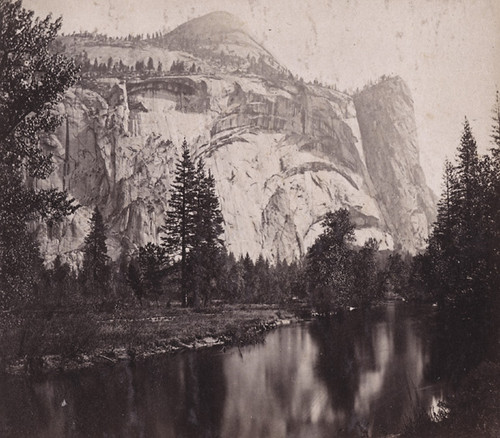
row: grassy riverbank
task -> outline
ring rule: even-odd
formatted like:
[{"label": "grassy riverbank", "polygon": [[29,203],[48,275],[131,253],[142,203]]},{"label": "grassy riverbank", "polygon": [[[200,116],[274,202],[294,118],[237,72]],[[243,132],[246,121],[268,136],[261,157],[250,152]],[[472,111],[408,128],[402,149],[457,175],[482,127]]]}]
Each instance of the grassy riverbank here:
[{"label": "grassy riverbank", "polygon": [[0,341],[3,371],[18,373],[37,373],[59,369],[81,368],[100,362],[112,363],[121,360],[136,360],[149,355],[176,352],[180,350],[232,345],[244,345],[262,340],[264,332],[278,326],[288,324],[297,320],[293,313],[272,305],[222,305],[200,311],[178,307],[156,307],[103,310],[87,309],[63,309],[39,312],[6,313],[2,315]]}]

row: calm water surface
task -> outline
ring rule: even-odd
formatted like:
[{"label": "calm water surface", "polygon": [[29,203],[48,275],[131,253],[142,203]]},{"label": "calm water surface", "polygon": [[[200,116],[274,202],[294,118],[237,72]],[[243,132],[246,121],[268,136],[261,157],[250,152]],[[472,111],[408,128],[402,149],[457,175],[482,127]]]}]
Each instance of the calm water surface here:
[{"label": "calm water surface", "polygon": [[[69,373],[36,381],[26,378],[11,378],[0,382],[0,436],[85,437],[291,437],[381,436],[399,431],[419,406],[432,410],[451,388],[451,380],[470,365],[470,357],[476,357],[474,352],[465,353],[448,337],[444,337],[430,308],[390,305],[365,313],[354,311],[335,321],[306,323],[276,330],[268,335],[264,344],[221,352],[217,350],[185,353],[154,358],[135,364],[125,363]],[[462,345],[468,342],[467,336],[456,333],[456,341]]]}]

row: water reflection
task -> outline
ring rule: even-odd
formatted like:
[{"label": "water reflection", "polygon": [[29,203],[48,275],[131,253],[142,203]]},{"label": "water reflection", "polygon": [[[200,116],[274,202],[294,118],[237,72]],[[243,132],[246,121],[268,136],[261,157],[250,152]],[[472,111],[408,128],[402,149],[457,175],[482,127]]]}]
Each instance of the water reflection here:
[{"label": "water reflection", "polygon": [[353,312],[331,321],[320,321],[278,330],[270,334],[264,344],[226,352],[209,351],[154,358],[138,364],[123,364],[113,367],[101,367],[34,381],[24,378],[11,378],[0,382],[0,436],[81,437],[288,437],[379,436],[397,432],[420,405],[429,410],[435,408],[447,390],[446,375],[455,375],[450,371],[457,354],[444,347],[428,310],[420,311],[407,306],[390,305],[367,313]]},{"label": "water reflection", "polygon": [[421,389],[424,383],[424,369],[428,362],[426,347],[415,325],[416,321],[409,315],[400,315],[397,306],[390,306],[382,313],[378,311],[364,314],[359,312],[340,319],[319,323],[312,326],[311,333],[320,347],[320,354],[318,358],[318,376],[324,381],[329,392],[332,404],[338,412],[335,424],[336,431],[340,435],[354,436],[358,434],[383,435],[398,431],[411,416],[418,403],[430,407],[431,400],[426,391]]}]

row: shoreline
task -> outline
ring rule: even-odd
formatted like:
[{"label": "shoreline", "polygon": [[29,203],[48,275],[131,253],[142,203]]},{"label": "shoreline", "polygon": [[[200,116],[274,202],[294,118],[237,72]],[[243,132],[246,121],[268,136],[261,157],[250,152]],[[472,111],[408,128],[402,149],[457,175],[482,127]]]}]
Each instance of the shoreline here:
[{"label": "shoreline", "polygon": [[[99,333],[104,345],[70,356],[59,353],[28,356],[4,363],[4,374],[14,376],[28,376],[37,377],[89,368],[105,364],[112,366],[124,361],[139,361],[154,356],[177,354],[183,352],[203,350],[219,347],[224,348],[241,347],[262,342],[266,334],[274,329],[306,321],[307,319],[298,316],[290,310],[281,309],[276,306],[253,306],[249,305],[238,308],[223,308],[221,312],[212,313],[196,312],[191,309],[182,309],[171,311],[169,316],[150,316],[140,319],[141,323],[151,326],[154,330],[147,338],[128,341],[125,334],[118,343],[112,341],[114,333]],[[187,314],[202,321],[201,328],[186,334],[187,324],[181,318]],[[170,331],[169,335],[155,337],[155,326],[161,334],[160,324],[172,323],[178,329]],[[100,321],[99,328],[101,332],[105,332],[107,324],[116,322],[112,320]],[[131,320],[135,323],[139,320]]]}]

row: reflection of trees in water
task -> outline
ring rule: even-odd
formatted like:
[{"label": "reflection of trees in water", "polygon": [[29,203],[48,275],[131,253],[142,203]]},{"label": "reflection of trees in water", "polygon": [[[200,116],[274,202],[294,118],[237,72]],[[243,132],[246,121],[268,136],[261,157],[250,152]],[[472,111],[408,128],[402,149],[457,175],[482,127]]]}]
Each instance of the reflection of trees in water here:
[{"label": "reflection of trees in water", "polygon": [[[37,403],[39,397],[38,392],[42,386],[28,379],[16,378],[10,378],[6,376],[0,375],[0,437],[23,437],[34,436],[48,429],[45,419],[50,417],[53,410],[52,406],[57,405],[54,401],[56,394],[47,394],[45,397],[48,403]],[[63,436],[64,428],[59,429],[59,436]],[[50,430],[57,431],[56,427],[52,427]]]},{"label": "reflection of trees in water", "polygon": [[378,364],[380,368],[381,380],[377,396],[373,397],[369,412],[371,419],[371,431],[374,436],[384,436],[401,430],[413,415],[422,408],[426,409],[432,404],[432,398],[435,388],[429,388],[430,390],[423,390],[426,386],[424,379],[424,369],[428,359],[426,341],[422,336],[419,319],[421,315],[412,308],[405,305],[396,306],[386,308],[387,315],[383,323],[378,325],[385,328],[377,341],[376,351],[380,349],[382,345],[387,345],[386,359],[382,367],[378,358]]},{"label": "reflection of trees in water", "polygon": [[317,351],[310,338],[307,326],[296,326],[275,331],[268,336],[265,344],[250,347],[242,350],[242,357],[238,353],[226,355],[225,370],[227,381],[227,394],[224,415],[222,436],[233,437],[244,437],[321,436],[318,431],[326,424],[330,411],[322,384],[316,380],[311,368],[311,363]]},{"label": "reflection of trees in water", "polygon": [[423,383],[423,372],[427,358],[425,344],[416,328],[414,320],[404,307],[396,306],[366,312],[353,312],[342,317],[317,322],[311,326],[311,333],[319,348],[316,368],[318,377],[324,381],[329,393],[333,410],[342,414],[338,418],[345,418],[339,428],[346,436],[355,436],[366,431],[372,436],[380,436],[398,431],[403,424],[413,413],[418,404],[429,406],[432,401],[432,392],[419,390]]},{"label": "reflection of trees in water", "polygon": [[425,408],[441,396],[442,384],[430,385],[459,375],[457,370],[470,367],[484,356],[492,343],[478,331],[481,327],[468,320],[453,319],[445,314],[428,314],[429,309],[402,305],[347,313],[341,318],[282,329],[270,334],[264,344],[242,349],[243,357],[234,351],[219,355],[209,351],[152,358],[134,365],[122,364],[78,371],[34,381],[26,378],[0,378],[0,436],[128,436],[167,437],[264,436],[356,436],[366,429],[373,437],[396,432],[413,411],[418,402]]},{"label": "reflection of trees in water", "polygon": [[0,437],[41,436],[137,436],[214,437],[220,435],[221,423],[225,394],[225,384],[221,359],[216,356],[185,354],[168,360],[159,357],[138,366],[122,365],[84,370],[35,383],[24,378],[0,381],[0,392],[3,400],[0,404]]},{"label": "reflection of trees in water", "polygon": [[431,381],[436,382],[444,379],[450,381],[453,385],[457,385],[466,372],[474,368],[484,359],[492,359],[498,352],[498,332],[488,312],[469,308],[464,309],[455,308],[436,312],[432,321],[431,359],[426,371],[426,377]]},{"label": "reflection of trees in water", "polygon": [[316,341],[319,348],[317,365],[316,369],[319,377],[325,381],[330,396],[335,409],[349,412],[353,410],[354,406],[354,396],[359,384],[359,364],[357,363],[351,327],[343,321],[338,319],[316,321],[311,327],[311,334]]},{"label": "reflection of trees in water", "polygon": [[[225,379],[220,356],[208,356],[204,354],[198,355],[190,354],[184,358],[184,379],[182,391],[184,398],[180,414],[176,419],[176,436],[203,437],[207,438],[220,436],[221,422],[225,399]],[[176,403],[175,399],[170,400]]]},{"label": "reflection of trees in water", "polygon": [[1,391],[3,399],[10,402],[1,407],[0,416],[5,421],[7,428],[1,431],[1,436],[67,436],[84,433],[90,436],[96,436],[111,432],[116,432],[121,429],[114,429],[113,417],[108,409],[110,405],[114,411],[124,412],[127,388],[116,384],[109,384],[117,380],[115,375],[110,381],[109,377],[112,372],[111,368],[102,368],[91,371],[85,370],[75,373],[70,373],[61,378],[54,380],[33,381],[27,378],[9,379],[3,382]]},{"label": "reflection of trees in water", "polygon": [[341,415],[339,416],[348,420],[340,427],[354,430],[359,419],[356,418],[355,407],[356,395],[359,389],[361,372],[375,368],[375,361],[373,340],[371,334],[371,322],[370,317],[364,318],[362,312],[356,312],[347,315],[325,320],[320,320],[311,325],[311,334],[319,347],[316,366],[317,375],[325,384],[331,400],[333,410]]},{"label": "reflection of trees in water", "polygon": [[135,398],[130,410],[132,418],[136,415],[140,424],[141,436],[156,437],[170,436],[183,437],[214,437],[220,435],[221,421],[225,395],[225,383],[222,364],[222,356],[211,355],[205,352],[198,354],[182,354],[174,358],[154,358],[145,365],[135,367],[133,375]]}]

